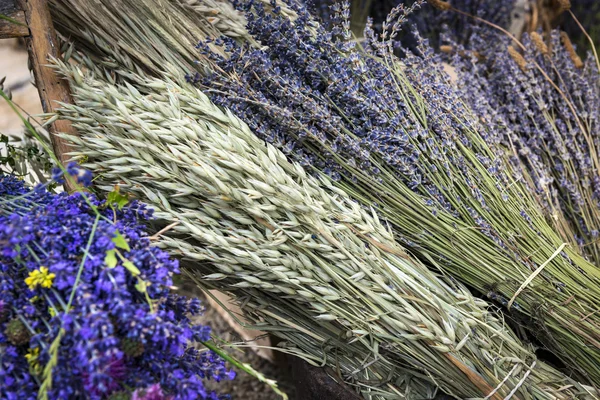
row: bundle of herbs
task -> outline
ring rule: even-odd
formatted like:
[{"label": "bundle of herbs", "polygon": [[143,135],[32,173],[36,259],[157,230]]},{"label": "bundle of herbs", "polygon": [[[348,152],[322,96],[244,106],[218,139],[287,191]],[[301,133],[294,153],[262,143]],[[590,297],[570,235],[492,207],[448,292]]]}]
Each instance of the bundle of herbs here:
[{"label": "bundle of herbs", "polygon": [[199,89],[168,79],[149,79],[139,76],[121,87],[105,80],[106,72],[98,69],[84,73],[76,66],[58,63],[59,70],[69,79],[77,105],[66,105],[58,112],[77,126],[82,138],[71,138],[78,149],[74,156],[85,159],[85,165],[98,173],[97,187],[110,191],[115,182],[156,207],[156,216],[169,225],[160,244],[182,259],[189,278],[201,285],[220,288],[233,294],[247,317],[261,330],[270,331],[288,341],[282,345],[290,353],[304,357],[317,365],[330,365],[368,398],[379,399],[398,397],[421,398],[432,394],[422,380],[429,381],[457,398],[484,397],[499,399],[515,395],[524,399],[570,399],[594,397],[596,392],[575,382],[535,358],[535,354],[513,334],[484,301],[475,298],[452,278],[431,272],[396,243],[390,230],[381,222],[373,210],[367,211],[325,177],[313,178],[297,163],[290,163],[282,152],[258,139],[240,119],[212,104]]},{"label": "bundle of herbs", "polygon": [[354,49],[347,21],[347,8],[338,7],[338,28],[331,32],[324,31],[303,9],[296,8],[298,19],[293,23],[286,17],[249,2],[247,6],[248,30],[264,47],[252,49],[224,38],[226,58],[201,45],[202,53],[220,67],[206,79],[199,75],[194,79],[207,91],[215,103],[229,108],[250,126],[251,130],[314,173],[324,173],[366,207],[374,207],[381,216],[391,223],[398,237],[425,262],[433,258],[444,270],[531,321],[524,324],[549,348],[584,378],[600,385],[600,315],[596,314],[600,293],[599,285],[600,270],[586,259],[547,220],[541,204],[525,183],[514,179],[511,166],[504,163],[495,132],[464,103],[461,92],[452,85],[432,50],[423,41],[418,55],[409,53],[400,61],[394,54],[394,40],[407,11],[401,5],[391,12],[380,37],[367,30],[368,41],[364,49]]},{"label": "bundle of herbs", "polygon": [[547,38],[535,32],[525,38],[523,44],[514,44],[507,38],[497,38],[505,44],[493,52],[481,47],[479,60],[464,55],[455,57],[452,64],[456,67],[459,85],[470,105],[480,117],[486,120],[497,136],[494,140],[499,141],[506,150],[506,156],[518,174],[531,188],[563,237],[575,246],[597,266],[600,262],[600,178],[598,174],[600,164],[597,127],[600,116],[600,77],[597,58],[591,54],[584,62],[575,51],[567,35],[563,32],[555,31]]},{"label": "bundle of herbs", "polygon": [[[203,311],[199,301],[171,293],[173,275],[179,273],[179,263],[164,251],[153,246],[142,222],[151,217],[153,212],[138,202],[116,205],[85,192],[55,194],[47,190],[47,184],[30,189],[16,176],[0,174],[0,397],[7,399],[197,399],[225,400],[231,397],[206,390],[203,379],[232,379],[235,375],[214,352],[194,348],[193,343],[211,341],[210,327],[192,324],[190,317]],[[90,184],[92,175],[73,163],[66,170],[82,184]],[[62,180],[60,169],[53,177]]]},{"label": "bundle of herbs", "polygon": [[[418,56],[408,52],[403,61],[394,56],[395,40],[407,12],[402,6],[393,10],[384,24],[381,37],[368,30],[366,48],[353,48],[348,19],[348,8],[337,6],[337,27],[330,33],[319,26],[301,6],[287,5],[297,20],[293,23],[280,8],[242,2],[252,40],[241,41],[227,37],[200,43],[202,65],[214,68],[215,73],[205,78],[206,69],[197,67],[193,76],[216,104],[228,107],[245,122],[257,136],[272,144],[317,176],[327,174],[338,187],[391,223],[396,236],[424,262],[443,269],[528,320],[526,325],[571,368],[597,385],[600,381],[600,317],[596,313],[600,272],[547,220],[544,205],[523,181],[514,179],[514,164],[504,163],[504,149],[492,127],[464,103],[463,93],[451,85],[438,60],[426,43],[421,43]],[[112,68],[110,72],[125,76],[140,69],[127,66],[128,58],[114,66],[97,58],[98,64]],[[110,47],[118,47],[104,25],[93,32],[103,40],[110,58]],[[168,190],[179,170],[154,177]],[[145,50],[157,45],[141,36],[136,45]],[[173,202],[158,194],[152,200],[167,205]],[[124,174],[138,167],[134,164],[118,168]],[[178,54],[178,46],[167,46],[169,51]],[[163,136],[152,136],[153,140],[170,140]],[[93,128],[99,135],[103,128],[101,124]],[[178,65],[179,73],[192,70]],[[86,129],[88,119],[83,119],[81,129]],[[431,1],[441,7],[447,2]],[[140,155],[132,152],[131,162]],[[113,83],[110,73],[104,78]]]}]

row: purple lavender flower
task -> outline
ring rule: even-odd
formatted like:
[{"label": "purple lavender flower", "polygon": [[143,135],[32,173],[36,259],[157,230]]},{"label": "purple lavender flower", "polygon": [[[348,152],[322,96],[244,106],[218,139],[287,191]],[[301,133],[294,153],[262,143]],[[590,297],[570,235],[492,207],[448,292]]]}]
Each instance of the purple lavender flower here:
[{"label": "purple lavender flower", "polygon": [[132,396],[132,400],[172,400],[172,397],[168,396],[164,394],[160,385],[159,384],[155,384],[145,389],[138,389],[134,392]]},{"label": "purple lavender flower", "polygon": [[[86,187],[90,186],[92,182],[92,175],[90,171],[82,168],[75,162],[70,162],[66,168],[66,173],[74,178],[75,178],[76,182]],[[64,172],[60,167],[56,167],[52,169],[52,173],[51,177],[53,181],[60,183],[64,183]]]},{"label": "purple lavender flower", "polygon": [[[179,272],[178,263],[161,250],[152,246],[142,223],[152,213],[144,205],[134,202],[116,211],[116,221],[112,209],[105,209],[104,203],[93,196],[80,193],[52,195],[42,188],[31,190],[12,177],[0,175],[0,192],[3,200],[0,209],[0,383],[3,398],[34,399],[44,378],[42,371],[52,357],[57,356],[57,363],[52,372],[52,388],[48,390],[48,398],[73,399],[77,398],[102,399],[122,394],[142,399],[203,399],[226,398],[205,390],[202,379],[227,379],[233,377],[221,359],[209,352],[202,352],[191,347],[189,342],[210,339],[209,327],[193,326],[189,317],[202,311],[198,301],[171,294],[172,276]],[[89,182],[89,175],[72,166],[67,171]],[[56,353],[52,353],[52,344],[57,337],[61,339]],[[98,219],[91,206],[105,213]],[[112,262],[107,255],[118,252],[119,256]],[[134,273],[124,263],[131,263],[139,272]],[[126,246],[115,238],[124,237]]]}]

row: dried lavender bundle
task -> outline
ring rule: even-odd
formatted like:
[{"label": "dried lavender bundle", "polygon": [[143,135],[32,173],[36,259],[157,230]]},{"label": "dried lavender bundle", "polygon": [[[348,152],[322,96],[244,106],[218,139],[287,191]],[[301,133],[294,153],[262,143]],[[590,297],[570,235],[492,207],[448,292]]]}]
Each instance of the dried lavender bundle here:
[{"label": "dried lavender bundle", "polygon": [[137,84],[118,87],[103,79],[105,72],[96,70],[83,74],[77,66],[60,64],[60,71],[69,78],[77,105],[64,105],[59,116],[72,120],[81,134],[75,156],[98,175],[97,186],[111,191],[115,181],[156,208],[156,215],[168,223],[176,223],[160,243],[187,262],[187,272],[192,279],[231,292],[256,326],[287,339],[287,351],[337,369],[368,398],[421,398],[428,393],[401,393],[409,388],[425,389],[419,380],[427,379],[457,398],[479,398],[500,399],[514,395],[522,399],[566,399],[593,398],[591,388],[582,386],[540,361],[481,300],[473,298],[467,290],[448,277],[436,275],[405,252],[373,212],[368,212],[325,179],[308,176],[300,165],[288,162],[284,154],[257,138],[242,121],[217,107],[198,89],[168,80],[133,79]]},{"label": "dried lavender bundle", "polygon": [[600,269],[588,261],[548,222],[540,204],[523,182],[515,180],[500,154],[492,133],[466,105],[461,93],[449,81],[430,49],[422,44],[420,56],[408,54],[401,64],[393,54],[393,41],[406,14],[402,6],[392,10],[381,38],[367,31],[367,52],[352,48],[345,9],[338,8],[339,28],[330,33],[320,28],[308,14],[297,8],[298,19],[293,24],[286,18],[249,3],[248,31],[264,46],[256,51],[224,39],[229,53],[225,59],[205,48],[203,53],[219,66],[214,75],[200,80],[215,103],[229,108],[258,135],[310,170],[323,172],[335,180],[336,184],[367,207],[373,206],[393,227],[398,237],[425,262],[434,258],[446,272],[480,290],[512,311],[528,318],[524,323],[542,342],[585,379],[600,385],[600,315],[596,312],[600,299]]},{"label": "dried lavender bundle", "polygon": [[[574,245],[596,265],[600,265],[600,157],[598,125],[600,121],[600,76],[595,57],[590,56],[584,64],[567,42],[568,38],[555,30],[548,39],[535,32],[524,40],[525,51],[518,63],[505,51],[506,45],[493,52],[481,49],[482,58],[476,62],[469,57],[455,57],[453,64],[458,70],[459,84],[465,93],[464,97],[480,116],[488,121],[502,145],[508,149],[507,154],[510,162],[538,196],[547,213],[565,239]],[[497,42],[506,43],[507,39],[499,36]]]}]

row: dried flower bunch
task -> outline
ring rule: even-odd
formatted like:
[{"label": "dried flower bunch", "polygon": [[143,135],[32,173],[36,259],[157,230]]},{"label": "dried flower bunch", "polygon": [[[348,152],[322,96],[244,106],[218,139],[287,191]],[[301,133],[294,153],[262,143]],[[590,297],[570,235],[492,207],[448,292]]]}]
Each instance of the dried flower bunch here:
[{"label": "dried flower bunch", "polygon": [[[518,59],[504,51],[487,52],[483,51],[485,62],[474,62],[471,58],[457,57],[453,63],[459,72],[459,83],[471,105],[480,117],[486,120],[497,134],[518,174],[526,180],[565,239],[572,243],[596,265],[600,264],[600,178],[598,174],[600,166],[599,140],[596,128],[600,117],[600,76],[596,59],[592,54],[584,63],[574,50],[566,34],[554,31],[548,41],[535,31],[524,42],[524,55],[511,46],[512,51],[518,54]],[[500,36],[499,41],[507,42]]]},{"label": "dried flower bunch", "polygon": [[[0,379],[1,397],[9,399],[136,399],[141,400],[210,399],[214,400],[230,398],[205,391],[202,379],[231,379],[234,375],[215,354],[193,348],[191,342],[210,340],[210,328],[190,323],[189,316],[201,312],[200,301],[171,294],[172,275],[179,272],[178,262],[170,258],[166,252],[152,246],[141,222],[151,216],[151,211],[138,202],[117,205],[99,201],[91,194],[53,194],[41,186],[31,190],[11,175],[0,175],[0,343]],[[84,184],[90,182],[91,174],[72,165],[66,170]]]},{"label": "dried flower bunch", "polygon": [[[574,384],[539,362],[477,299],[463,303],[456,294],[472,299],[465,290],[449,278],[430,275],[420,261],[478,289],[518,318],[582,380],[600,386],[599,270],[595,259],[596,176],[594,123],[597,105],[598,69],[591,61],[582,62],[565,34],[546,38],[533,34],[524,46],[503,39],[483,52],[470,52],[454,42],[445,49],[463,71],[463,85],[457,89],[442,71],[441,59],[418,34],[414,53],[405,49],[402,61],[395,56],[401,26],[424,1],[394,8],[377,34],[368,25],[363,49],[352,40],[348,4],[333,7],[333,31],[324,30],[299,4],[239,0],[236,21],[247,21],[246,32],[215,37],[217,29],[198,34],[200,63],[190,65],[190,40],[158,34],[157,23],[137,20],[142,28],[116,40],[109,24],[92,25],[97,16],[86,13],[94,36],[82,48],[90,57],[72,54],[81,67],[56,64],[71,81],[79,104],[62,108],[59,117],[72,119],[83,134],[78,155],[88,156],[88,166],[101,174],[98,183],[107,190],[117,179],[158,209],[161,220],[176,223],[162,244],[190,262],[189,279],[236,293],[244,310],[258,325],[288,339],[287,351],[336,367],[367,396],[428,396],[427,379],[457,397],[505,398],[517,393],[524,398],[574,398],[585,395],[587,388]],[[216,104],[232,111],[218,110],[203,94],[162,75],[174,64],[178,76],[186,72]],[[190,12],[185,18],[209,18],[199,2],[177,3]],[[471,49],[485,43],[490,31],[477,28],[468,38]],[[413,252],[420,262],[408,258],[378,218],[390,223],[396,239]],[[478,322],[471,334],[460,321],[466,314]],[[445,12],[453,9],[453,2],[429,1]],[[233,31],[226,22],[213,21],[212,27]],[[475,78],[471,105],[468,73]],[[275,147],[263,148],[250,132]],[[137,54],[156,54],[149,64]],[[281,154],[303,166],[311,179]],[[561,392],[554,379],[573,392]],[[124,21],[118,12],[110,13],[118,21]],[[81,28],[75,38],[87,36]],[[148,81],[144,73],[160,78]]]},{"label": "dried flower bunch", "polygon": [[248,31],[265,47],[254,50],[223,38],[228,57],[224,58],[202,45],[203,55],[210,56],[219,67],[214,74],[204,79],[196,76],[216,104],[228,107],[250,126],[252,131],[310,170],[323,172],[337,181],[337,185],[367,207],[373,207],[392,224],[397,236],[425,262],[434,257],[441,268],[460,280],[482,290],[512,311],[526,315],[533,323],[527,324],[543,343],[587,379],[600,383],[600,317],[595,314],[600,297],[598,286],[600,270],[581,255],[546,219],[541,206],[523,182],[515,181],[496,144],[494,134],[464,102],[462,95],[449,81],[432,51],[423,43],[418,56],[409,54],[401,62],[393,54],[393,41],[406,14],[403,6],[392,10],[381,37],[366,31],[368,41],[367,53],[352,48],[344,8],[338,8],[339,28],[331,33],[321,29],[308,14],[297,8],[298,24],[249,2]]},{"label": "dried flower bunch", "polygon": [[60,63],[58,68],[70,81],[77,105],[65,105],[60,111],[61,117],[73,120],[82,136],[73,140],[79,149],[75,157],[86,157],[85,165],[98,173],[97,187],[107,189],[115,182],[157,208],[156,217],[173,225],[160,244],[183,259],[189,279],[231,292],[255,326],[286,338],[286,351],[339,369],[347,381],[361,390],[365,396],[380,399],[403,395],[415,399],[428,395],[421,379],[429,380],[457,398],[483,397],[498,399],[514,394],[525,399],[563,399],[592,397],[592,388],[579,385],[537,359],[533,352],[522,344],[482,300],[477,300],[451,278],[436,275],[405,252],[374,213],[364,209],[326,179],[309,176],[299,164],[288,162],[284,154],[257,138],[240,119],[214,105],[201,91],[175,81],[138,78],[123,87],[105,81],[106,72],[98,69],[84,73],[76,66]]}]

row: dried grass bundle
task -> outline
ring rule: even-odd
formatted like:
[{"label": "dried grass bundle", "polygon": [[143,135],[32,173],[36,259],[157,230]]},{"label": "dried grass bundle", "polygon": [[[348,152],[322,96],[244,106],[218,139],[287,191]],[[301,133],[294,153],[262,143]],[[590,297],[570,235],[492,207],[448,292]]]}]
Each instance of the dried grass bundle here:
[{"label": "dried grass bundle", "polygon": [[[254,45],[258,45],[245,28],[246,20],[243,14],[234,9],[231,3],[225,0],[50,0],[53,20],[57,30],[67,41],[75,43],[78,49],[84,51],[88,57],[96,62],[103,62],[103,58],[108,57],[112,60],[112,67],[118,65],[137,72],[141,72],[140,68],[146,73],[158,76],[163,72],[165,64],[174,65],[181,71],[202,73],[209,61],[201,56],[195,47],[200,41],[210,38],[218,38],[223,35]],[[279,2],[282,14],[294,19],[295,12]],[[271,1],[261,0],[269,9]],[[219,47],[210,47],[214,51],[220,52]]]}]

